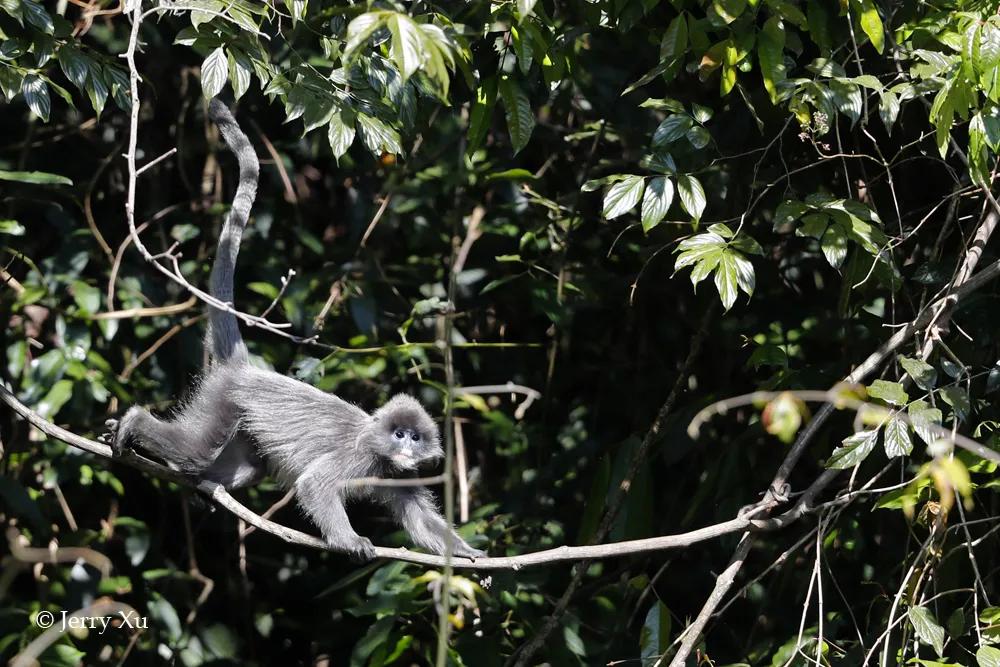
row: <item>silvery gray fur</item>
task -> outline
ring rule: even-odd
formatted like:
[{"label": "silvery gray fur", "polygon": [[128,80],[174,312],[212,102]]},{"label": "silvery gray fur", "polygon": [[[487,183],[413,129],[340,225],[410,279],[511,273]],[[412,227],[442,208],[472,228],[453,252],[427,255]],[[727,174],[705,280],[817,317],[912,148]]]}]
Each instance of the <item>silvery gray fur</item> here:
[{"label": "silvery gray fur", "polygon": [[[427,489],[421,487],[354,485],[348,481],[369,477],[397,477],[414,473],[422,463],[443,457],[438,429],[418,400],[398,394],[370,415],[344,400],[289,377],[251,366],[235,314],[211,307],[206,343],[211,362],[199,385],[169,420],[159,419],[143,408],[133,405],[120,420],[108,420],[112,448],[119,456],[127,445],[135,445],[190,475],[215,481],[230,489],[257,483],[269,468],[287,488],[294,488],[299,506],[319,528],[330,547],[361,561],[376,558],[372,541],[355,533],[345,511],[345,500],[362,496],[385,504],[417,545],[441,555],[450,537],[454,555],[474,558],[485,553],[469,546],[446,524]],[[226,106],[213,98],[208,113],[239,162],[241,178],[230,213],[224,222],[211,275],[211,294],[220,300],[232,304],[235,265],[242,236],[256,194],[259,166],[253,148]]]}]

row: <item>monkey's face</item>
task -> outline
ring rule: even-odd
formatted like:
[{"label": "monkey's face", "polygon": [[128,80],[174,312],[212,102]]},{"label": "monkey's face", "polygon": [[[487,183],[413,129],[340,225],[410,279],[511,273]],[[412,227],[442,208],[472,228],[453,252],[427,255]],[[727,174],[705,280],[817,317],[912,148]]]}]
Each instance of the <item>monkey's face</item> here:
[{"label": "monkey's face", "polygon": [[387,437],[389,444],[389,459],[398,470],[416,470],[420,465],[440,459],[443,453],[437,439],[437,433],[428,433],[412,423],[397,423],[389,425]]},{"label": "monkey's face", "polygon": [[437,428],[433,421],[419,402],[409,396],[397,395],[374,413],[377,426],[380,455],[399,471],[414,471],[443,457],[443,453]]}]

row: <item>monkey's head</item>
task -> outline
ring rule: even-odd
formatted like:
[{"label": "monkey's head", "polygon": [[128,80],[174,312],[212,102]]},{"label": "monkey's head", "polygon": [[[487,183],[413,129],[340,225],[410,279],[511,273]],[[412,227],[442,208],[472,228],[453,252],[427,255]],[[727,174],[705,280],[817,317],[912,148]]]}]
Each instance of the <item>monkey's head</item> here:
[{"label": "monkey's head", "polygon": [[414,471],[423,464],[432,462],[443,457],[443,452],[437,427],[427,412],[417,400],[407,395],[397,394],[372,414],[375,430],[375,445],[377,453],[400,471]]}]

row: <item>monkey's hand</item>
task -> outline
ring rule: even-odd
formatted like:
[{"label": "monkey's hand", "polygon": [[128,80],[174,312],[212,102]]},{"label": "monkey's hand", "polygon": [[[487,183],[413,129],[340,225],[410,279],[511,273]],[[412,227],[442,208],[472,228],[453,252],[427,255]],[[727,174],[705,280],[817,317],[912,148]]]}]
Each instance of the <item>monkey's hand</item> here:
[{"label": "monkey's hand", "polygon": [[345,553],[352,562],[359,563],[366,563],[376,559],[377,557],[374,545],[369,538],[361,536],[356,536],[349,541],[326,539],[328,546],[333,550],[340,552]]},{"label": "monkey's hand", "polygon": [[97,440],[110,446],[112,451],[112,456],[119,457],[124,454],[126,447],[124,442],[125,438],[121,436],[120,421],[116,419],[109,419],[105,421],[106,433],[98,436]]}]

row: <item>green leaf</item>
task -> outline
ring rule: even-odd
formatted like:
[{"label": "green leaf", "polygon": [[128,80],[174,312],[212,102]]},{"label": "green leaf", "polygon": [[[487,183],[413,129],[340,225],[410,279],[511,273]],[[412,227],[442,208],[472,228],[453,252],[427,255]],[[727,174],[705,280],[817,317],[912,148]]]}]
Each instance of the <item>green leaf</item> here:
[{"label": "green leaf", "polygon": [[849,469],[863,462],[873,450],[877,441],[879,427],[871,430],[858,432],[844,439],[840,447],[836,448],[826,463],[826,468],[837,469]]},{"label": "green leaf", "polygon": [[773,223],[775,227],[793,222],[803,216],[810,209],[804,202],[793,200],[785,200],[776,208]]},{"label": "green leaf", "polygon": [[52,419],[72,396],[73,381],[68,379],[61,379],[56,382],[41,401],[35,407],[36,411],[45,418]]},{"label": "green leaf", "polygon": [[100,290],[82,281],[78,280],[72,283],[70,291],[76,304],[84,314],[91,315],[99,311],[100,307]]},{"label": "green leaf", "polygon": [[534,7],[538,0],[517,0],[518,13],[520,21],[523,21],[532,15]]},{"label": "green leaf", "polygon": [[0,219],[0,234],[5,234],[13,236],[23,236],[26,231],[25,227],[17,221],[12,219]]},{"label": "green leaf", "polygon": [[944,628],[938,624],[934,616],[929,609],[922,607],[911,607],[908,612],[908,617],[917,637],[924,643],[930,645],[935,651],[940,658],[943,655],[944,647]]},{"label": "green leaf", "polygon": [[13,181],[33,184],[54,185],[73,185],[73,181],[66,177],[50,173],[34,171],[30,172],[0,170],[0,181]]},{"label": "green leaf", "polygon": [[62,46],[57,53],[57,59],[64,74],[77,88],[83,90],[89,70],[89,60],[78,49],[71,45],[67,44]]},{"label": "green leaf", "polygon": [[861,11],[860,12],[860,24],[863,31],[868,36],[876,50],[881,54],[884,49],[884,30],[882,21],[872,0],[860,0]]},{"label": "green leaf", "polygon": [[739,284],[738,271],[734,255],[735,253],[722,251],[718,264],[715,270],[715,284],[722,303],[725,310],[729,310],[735,302],[738,295]]},{"label": "green leaf", "polygon": [[971,411],[971,406],[968,394],[964,388],[956,386],[947,386],[940,390],[940,396],[946,403],[952,407],[955,415],[960,421],[966,421]]},{"label": "green leaf", "polygon": [[32,25],[40,29],[45,33],[50,35],[54,33],[54,24],[51,17],[41,5],[33,0],[21,0],[21,4],[24,18]]},{"label": "green leaf", "polygon": [[663,35],[660,45],[660,62],[666,66],[662,73],[665,82],[669,83],[680,70],[683,63],[683,58],[686,53],[688,45],[688,28],[683,11],[671,21]]},{"label": "green leaf", "polygon": [[670,636],[672,628],[672,618],[669,610],[661,601],[655,601],[647,613],[640,634],[639,644],[641,653],[640,660],[642,665],[653,664],[662,655],[668,651],[670,646]]},{"label": "green leaf", "polygon": [[206,99],[211,99],[217,96],[222,90],[228,78],[228,64],[224,49],[220,46],[214,50],[209,55],[204,61],[201,67],[201,79],[203,94]]},{"label": "green leaf", "polygon": [[467,153],[471,155],[481,146],[490,127],[494,107],[496,102],[498,91],[497,81],[495,77],[486,77],[476,91],[476,96],[471,107],[467,144]]},{"label": "green leaf", "polygon": [[706,199],[703,187],[699,180],[693,176],[683,175],[678,177],[677,187],[682,207],[687,212],[692,216],[693,220],[697,222],[701,217],[706,205]]},{"label": "green leaf", "polygon": [[860,119],[863,106],[863,99],[860,87],[856,84],[847,82],[839,79],[834,79],[829,82],[829,88],[832,94],[836,106],[839,112],[850,120],[852,126]]},{"label": "green leaf", "polygon": [[940,409],[931,407],[928,403],[918,400],[910,404],[907,409],[911,424],[917,435],[928,445],[932,444],[940,438],[930,426],[940,426],[944,417]]},{"label": "green leaf", "polygon": [[227,51],[227,58],[229,77],[234,93],[235,99],[240,99],[249,88],[253,73],[253,66],[249,58],[244,52],[238,49],[232,48]]},{"label": "green leaf", "polygon": [[405,81],[420,68],[424,58],[423,34],[418,28],[416,23],[407,15],[395,13],[388,19],[388,27],[392,36],[391,57]]},{"label": "green leaf", "polygon": [[887,381],[878,379],[868,386],[867,390],[870,397],[880,399],[892,405],[904,405],[910,400],[901,383]]},{"label": "green leaf", "polygon": [[24,95],[27,104],[31,111],[45,122],[49,120],[51,105],[50,97],[48,87],[45,81],[36,74],[28,74],[23,81],[21,91]]},{"label": "green leaf", "polygon": [[403,153],[398,132],[383,121],[379,119],[361,112],[357,117],[357,128],[360,133],[362,141],[372,154],[378,155],[383,152],[398,155]]},{"label": "green leaf", "polygon": [[685,137],[694,149],[700,150],[711,142],[711,134],[705,128],[698,125],[695,125],[686,132]]},{"label": "green leaf", "polygon": [[899,456],[909,455],[912,451],[912,443],[909,430],[909,426],[904,420],[897,416],[895,416],[889,420],[885,426],[884,441],[884,446],[885,452],[888,458],[893,458]]},{"label": "green leaf", "polygon": [[776,104],[778,95],[777,84],[786,79],[786,70],[783,58],[783,52],[785,44],[785,28],[779,16],[772,16],[767,20],[758,36],[758,54],[764,86],[771,100],[772,104]]},{"label": "green leaf", "polygon": [[96,115],[100,116],[106,103],[109,92],[108,88],[99,69],[96,68],[91,70],[87,80],[86,91]]},{"label": "green leaf", "polygon": [[746,8],[747,4],[747,0],[713,0],[713,6],[715,10],[719,15],[727,24],[732,23],[741,15]]},{"label": "green leaf", "polygon": [[835,268],[840,268],[847,253],[847,237],[840,225],[835,224],[829,226],[823,234],[820,240],[821,249],[829,264]]},{"label": "green leaf", "polygon": [[887,90],[882,93],[879,108],[880,117],[887,132],[891,135],[893,127],[900,111],[900,103],[898,95],[891,91]]},{"label": "green leaf", "polygon": [[652,144],[655,147],[661,147],[677,140],[684,136],[688,129],[692,127],[693,121],[690,117],[684,114],[673,114],[664,119],[653,133]]},{"label": "green leaf", "polygon": [[1000,667],[1000,649],[992,646],[984,645],[976,651],[976,659],[978,667]]},{"label": "green leaf", "polygon": [[369,12],[358,16],[348,24],[347,33],[347,38],[342,58],[345,63],[352,61],[357,52],[386,20],[386,12]]},{"label": "green leaf", "polygon": [[659,176],[651,179],[646,187],[642,202],[641,213],[641,220],[644,231],[648,231],[658,225],[665,216],[672,202],[674,194],[674,186],[667,176]]},{"label": "green leaf", "polygon": [[898,355],[897,360],[918,387],[926,391],[930,391],[935,387],[937,380],[937,370],[923,360]]},{"label": "green leaf", "polygon": [[535,117],[528,98],[517,81],[509,77],[503,77],[499,83],[499,92],[505,108],[505,113],[508,129],[515,155],[527,145],[535,125]]},{"label": "green leaf", "polygon": [[331,115],[328,127],[328,140],[335,158],[339,165],[339,160],[348,150],[354,141],[356,133],[355,126],[355,113],[350,108],[340,107]]},{"label": "green leaf", "polygon": [[611,186],[606,193],[603,202],[603,215],[609,220],[625,214],[638,204],[643,195],[645,180],[642,176],[631,175]]}]

